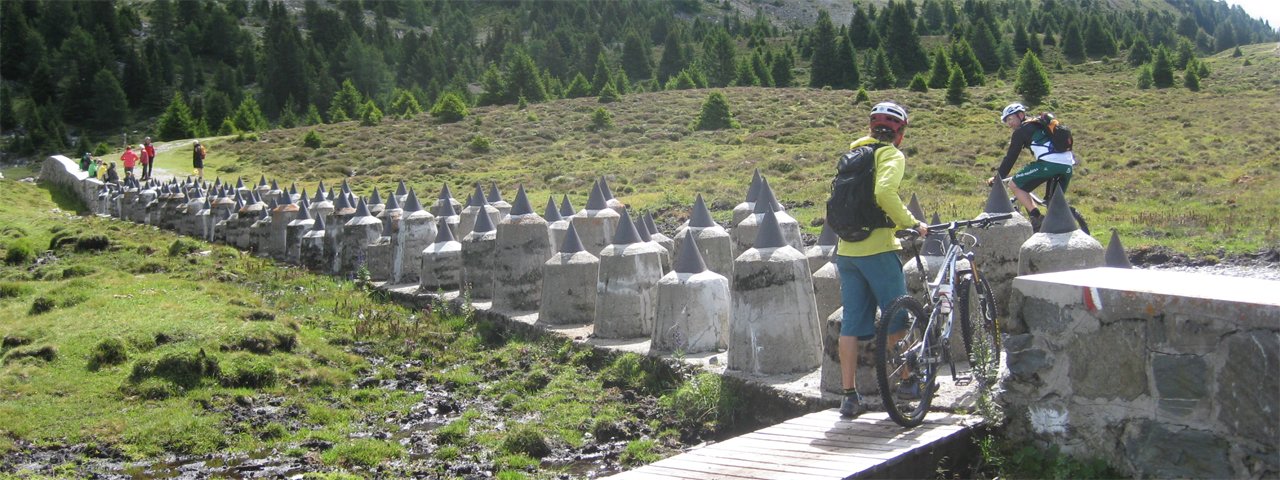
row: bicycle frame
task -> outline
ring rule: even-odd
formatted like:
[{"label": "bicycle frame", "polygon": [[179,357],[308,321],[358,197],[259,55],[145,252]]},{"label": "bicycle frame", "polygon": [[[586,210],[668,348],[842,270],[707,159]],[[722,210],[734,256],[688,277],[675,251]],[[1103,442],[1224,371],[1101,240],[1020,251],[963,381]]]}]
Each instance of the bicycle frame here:
[{"label": "bicycle frame", "polygon": [[[930,226],[930,231],[937,227],[946,227],[950,243],[940,268],[933,281],[929,282],[927,270],[920,255],[916,254],[916,261],[928,294],[924,305],[929,313],[929,318],[926,331],[931,330],[938,322],[942,322],[939,339],[945,359],[927,359],[932,362],[947,361],[951,375],[956,381],[965,380],[956,377],[955,364],[950,354],[950,339],[954,325],[955,313],[955,287],[957,283],[958,261],[962,258],[968,261],[973,270],[973,253],[963,247],[961,243],[962,235],[974,240],[970,248],[977,245],[977,238],[970,234],[959,232],[955,221],[945,224]],[[943,285],[948,287],[951,306],[945,314],[945,318],[939,318],[942,313],[939,308],[940,304],[939,298],[943,291]],[[928,338],[924,338],[921,350],[929,350]]]}]

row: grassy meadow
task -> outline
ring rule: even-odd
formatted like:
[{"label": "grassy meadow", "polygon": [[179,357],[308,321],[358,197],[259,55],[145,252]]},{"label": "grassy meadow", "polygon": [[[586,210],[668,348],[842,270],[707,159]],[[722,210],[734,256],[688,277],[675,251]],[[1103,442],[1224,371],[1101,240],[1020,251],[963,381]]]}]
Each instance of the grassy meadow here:
[{"label": "grassy meadow", "polygon": [[[583,207],[593,180],[604,174],[617,197],[634,208],[656,212],[660,220],[681,221],[697,193],[704,194],[719,221],[728,221],[731,207],[742,201],[753,169],[760,169],[791,213],[816,234],[836,155],[864,131],[867,105],[854,103],[854,91],[751,88],[722,88],[742,129],[694,132],[690,127],[708,93],[704,90],[625,94],[619,102],[603,104],[592,98],[561,100],[527,106],[480,107],[461,122],[443,124],[425,115],[365,128],[354,122],[261,132],[247,140],[211,140],[205,176],[255,181],[263,174],[313,190],[319,180],[331,185],[346,178],[358,192],[392,189],[400,179],[432,199],[446,183],[458,197],[472,192],[474,182],[496,182],[508,201],[522,183],[539,212],[549,195],[568,195],[576,208]],[[1161,246],[1192,254],[1247,253],[1278,244],[1280,189],[1280,56],[1275,43],[1246,46],[1240,59],[1226,52],[1204,59],[1212,72],[1197,93],[1181,88],[1138,90],[1133,69],[1119,58],[1074,65],[1046,58],[1054,93],[1033,110],[1053,111],[1074,130],[1080,164],[1067,197],[1089,220],[1097,237],[1105,243],[1112,228],[1118,229],[1127,248]],[[912,122],[902,147],[909,157],[903,195],[918,194],[927,215],[937,211],[944,219],[971,217],[979,213],[988,191],[985,182],[1003,154],[1010,131],[996,120],[1001,107],[1015,100],[1013,78],[991,75],[986,86],[968,89],[969,101],[959,106],[948,105],[944,92],[870,91],[870,101],[895,100],[909,108]],[[179,173],[190,171],[190,143],[160,155],[160,167]],[[613,128],[593,130],[592,115],[598,107],[611,112]],[[314,129],[323,140],[319,149],[303,146],[302,137]]]},{"label": "grassy meadow", "polygon": [[[82,455],[134,460],[218,454],[281,455],[308,464],[307,471],[368,472],[371,467],[391,476],[444,475],[448,465],[469,464],[514,478],[555,476],[564,464],[539,465],[541,457],[586,449],[597,438],[611,440],[613,465],[649,461],[674,451],[686,433],[691,440],[716,429],[716,416],[700,417],[699,403],[718,398],[719,376],[682,378],[636,356],[605,357],[564,340],[529,338],[474,319],[468,311],[412,310],[391,303],[361,285],[313,274],[141,225],[73,214],[78,206],[64,192],[0,179],[0,240],[5,260],[0,270],[0,476],[5,476],[7,457],[29,450],[78,448]],[[64,465],[45,465],[46,471],[9,473],[80,477],[103,472],[75,455]],[[517,416],[528,428],[511,428],[504,423]]]}]

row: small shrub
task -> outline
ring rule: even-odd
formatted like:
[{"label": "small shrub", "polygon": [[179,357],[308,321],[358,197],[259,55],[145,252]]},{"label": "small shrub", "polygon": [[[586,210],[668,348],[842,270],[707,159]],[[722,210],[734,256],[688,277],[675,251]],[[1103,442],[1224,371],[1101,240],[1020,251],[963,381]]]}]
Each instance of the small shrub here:
[{"label": "small shrub", "polygon": [[13,298],[18,298],[29,294],[33,291],[30,287],[24,284],[11,282],[0,282],[0,299]]},{"label": "small shrub", "polygon": [[260,310],[255,310],[244,315],[244,319],[248,321],[274,321],[276,318],[275,314],[271,312]]},{"label": "small shrub", "polygon": [[25,265],[31,262],[35,257],[35,252],[30,242],[26,238],[21,238],[10,242],[5,256],[5,263],[12,266]]},{"label": "small shrub", "polygon": [[296,333],[279,324],[259,324],[233,336],[221,346],[223,350],[232,351],[246,351],[259,354],[269,354],[275,351],[292,352],[297,345],[297,338]]},{"label": "small shrub", "polygon": [[96,272],[94,268],[84,265],[73,265],[73,266],[66,268],[62,271],[62,277],[65,279],[88,276]]},{"label": "small shrub", "polygon": [[153,260],[147,260],[137,267],[133,269],[133,273],[138,274],[149,274],[162,273],[168,270],[163,263]]},{"label": "small shrub", "polygon": [[731,129],[740,127],[739,123],[734,119],[723,93],[717,91],[710,93],[708,97],[702,106],[701,111],[693,125],[693,130],[710,130]]},{"label": "small shrub", "polygon": [[171,243],[168,249],[168,256],[181,256],[197,252],[200,249],[201,245],[196,241],[181,237],[179,237]]},{"label": "small shrub", "polygon": [[619,460],[624,465],[630,466],[647,464],[658,460],[658,456],[654,451],[656,444],[653,440],[646,439],[630,441],[620,456]]},{"label": "small shrub", "polygon": [[912,79],[908,87],[910,91],[921,92],[927,92],[928,90],[927,82],[923,73],[917,73]]},{"label": "small shrub", "polygon": [[28,315],[39,315],[53,310],[57,305],[56,301],[46,296],[38,296],[33,302]]},{"label": "small shrub", "polygon": [[470,146],[471,150],[477,153],[486,153],[491,151],[492,147],[492,139],[483,135],[476,135],[471,139]]},{"label": "small shrub", "polygon": [[383,117],[383,113],[371,99],[361,107],[358,113],[360,117],[362,126],[375,126],[381,123]]},{"label": "small shrub", "polygon": [[129,380],[134,383],[139,383],[149,378],[159,378],[168,380],[181,387],[188,388],[197,386],[207,377],[215,376],[220,370],[217,357],[207,356],[203,349],[196,351],[187,350],[181,351],[172,351],[138,360],[134,363]]},{"label": "small shrub", "polygon": [[502,443],[502,448],[504,452],[523,454],[535,458],[542,458],[550,454],[551,450],[541,432],[534,426],[525,424],[516,427],[508,432]]},{"label": "small shrub", "polygon": [[322,454],[322,459],[326,465],[349,467],[374,467],[386,461],[403,457],[405,453],[403,447],[397,443],[371,439],[357,439],[349,442],[339,444]]},{"label": "small shrub", "polygon": [[432,107],[430,114],[435,117],[446,123],[450,123],[459,121],[470,115],[467,105],[457,93],[449,92],[440,97],[436,104]]},{"label": "small shrub", "polygon": [[38,346],[25,346],[12,349],[5,355],[4,360],[5,364],[27,358],[39,359],[48,362],[54,361],[58,355],[57,348],[52,345],[42,345]]},{"label": "small shrub", "polygon": [[301,143],[306,147],[314,149],[319,148],[323,145],[323,140],[319,133],[314,129],[310,129],[304,136]]},{"label": "small shrub", "polygon": [[4,336],[2,340],[0,340],[0,348],[7,349],[27,345],[33,342],[33,339],[27,336],[19,334],[10,334]]},{"label": "small shrub", "polygon": [[600,107],[593,112],[592,119],[592,131],[599,131],[609,129],[614,127],[613,119],[611,114],[607,109]]},{"label": "small shrub", "polygon": [[220,363],[220,370],[218,374],[219,385],[230,388],[242,387],[247,388],[259,388],[272,386],[276,383],[278,376],[277,370],[270,359],[246,354],[234,355]]},{"label": "small shrub", "polygon": [[99,234],[78,237],[75,241],[75,250],[78,252],[93,252],[105,250],[110,247],[111,241],[109,237]]},{"label": "small shrub", "polygon": [[162,400],[179,396],[183,393],[183,389],[179,386],[172,382],[164,379],[156,378],[148,378],[136,383],[127,383],[121,387],[121,391],[126,394],[136,396],[146,400]]},{"label": "small shrub", "polygon": [[106,366],[118,365],[128,360],[126,343],[118,338],[113,337],[104,339],[97,343],[91,351],[89,361],[89,369],[96,370]]}]

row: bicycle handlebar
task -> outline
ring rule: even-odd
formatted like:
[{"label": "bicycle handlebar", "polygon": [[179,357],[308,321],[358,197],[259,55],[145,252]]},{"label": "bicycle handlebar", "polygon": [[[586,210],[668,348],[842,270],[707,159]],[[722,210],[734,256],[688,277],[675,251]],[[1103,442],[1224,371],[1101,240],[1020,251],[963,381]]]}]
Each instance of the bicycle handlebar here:
[{"label": "bicycle handlebar", "polygon": [[[927,228],[930,232],[934,231],[953,230],[966,227],[987,228],[998,222],[1012,218],[1013,213],[1003,213],[989,216],[978,219],[968,220],[960,220],[934,225],[928,225]],[[919,233],[915,229],[896,230],[895,236],[902,239],[918,237]]]}]

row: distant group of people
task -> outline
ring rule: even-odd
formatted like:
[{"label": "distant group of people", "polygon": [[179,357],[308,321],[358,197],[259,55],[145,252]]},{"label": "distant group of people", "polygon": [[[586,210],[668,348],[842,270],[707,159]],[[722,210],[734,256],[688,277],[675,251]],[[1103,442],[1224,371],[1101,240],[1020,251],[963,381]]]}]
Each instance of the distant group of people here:
[{"label": "distant group of people", "polygon": [[[156,156],[156,152],[150,137],[145,137],[142,144],[138,145],[135,152],[135,145],[131,144],[126,145],[124,153],[120,157],[120,162],[126,176],[133,177],[135,168],[141,168],[139,180],[144,181],[150,180],[153,175],[153,167]],[[108,183],[120,183],[121,175],[116,171],[116,162],[104,162],[99,158],[92,156],[90,152],[84,152],[80,161],[80,168],[88,173],[91,178],[98,178]]]}]

